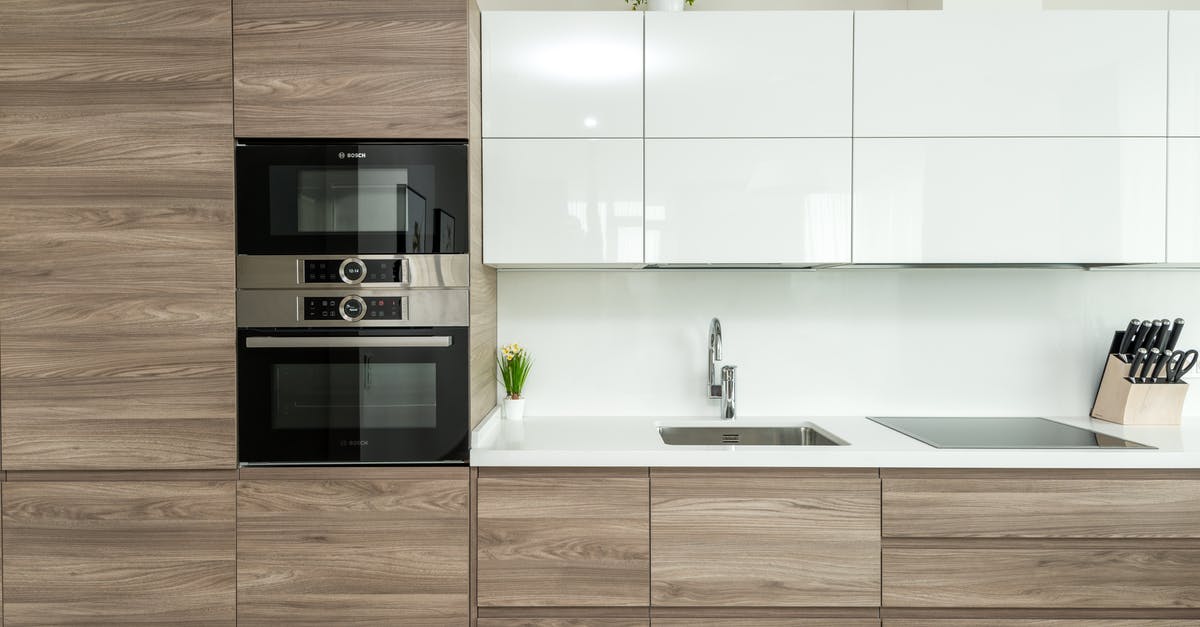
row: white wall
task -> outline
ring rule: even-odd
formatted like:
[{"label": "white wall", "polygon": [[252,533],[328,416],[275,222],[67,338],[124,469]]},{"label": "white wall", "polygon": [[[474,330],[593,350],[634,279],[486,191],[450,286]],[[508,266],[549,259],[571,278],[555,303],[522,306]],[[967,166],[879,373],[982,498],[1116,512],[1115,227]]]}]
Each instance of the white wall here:
[{"label": "white wall", "polygon": [[[1087,415],[1112,332],[1133,317],[1187,318],[1181,347],[1200,347],[1200,272],[1048,269],[858,269],[816,271],[711,270],[573,271],[502,270],[499,275],[499,341],[528,345],[536,360],[527,388],[529,415],[715,415],[717,401],[705,400],[707,327],[712,315],[722,319],[726,361],[738,365],[742,416],[899,415]],[[1185,414],[1200,417],[1200,392],[1191,392]]]}]

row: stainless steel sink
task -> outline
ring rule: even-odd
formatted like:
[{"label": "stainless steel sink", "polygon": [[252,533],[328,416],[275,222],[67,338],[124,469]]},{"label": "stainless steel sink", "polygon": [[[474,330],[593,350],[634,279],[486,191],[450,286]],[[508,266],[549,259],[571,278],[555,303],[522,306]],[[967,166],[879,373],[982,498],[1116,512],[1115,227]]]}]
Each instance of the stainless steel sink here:
[{"label": "stainless steel sink", "polygon": [[799,446],[833,446],[846,445],[846,442],[810,423],[800,425],[783,427],[751,426],[740,427],[734,425],[710,427],[660,427],[659,432],[662,439],[667,445],[724,445]]}]

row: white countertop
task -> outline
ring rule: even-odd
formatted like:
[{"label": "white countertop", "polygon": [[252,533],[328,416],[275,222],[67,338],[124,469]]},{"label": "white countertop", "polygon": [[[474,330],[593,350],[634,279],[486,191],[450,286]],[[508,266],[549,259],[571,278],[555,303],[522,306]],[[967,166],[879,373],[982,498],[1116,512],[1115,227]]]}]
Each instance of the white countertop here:
[{"label": "white countertop", "polygon": [[494,411],[471,434],[471,466],[488,466],[814,467],[909,468],[1133,468],[1200,469],[1200,427],[1152,426],[1128,427],[1087,418],[1055,417],[1050,419],[1156,447],[1152,449],[938,449],[861,417],[765,418],[737,418],[737,426],[795,425],[810,422],[848,443],[843,446],[671,446],[663,443],[656,429],[661,426],[719,426],[731,423],[713,418],[624,417],[527,417],[522,421],[504,420]]}]

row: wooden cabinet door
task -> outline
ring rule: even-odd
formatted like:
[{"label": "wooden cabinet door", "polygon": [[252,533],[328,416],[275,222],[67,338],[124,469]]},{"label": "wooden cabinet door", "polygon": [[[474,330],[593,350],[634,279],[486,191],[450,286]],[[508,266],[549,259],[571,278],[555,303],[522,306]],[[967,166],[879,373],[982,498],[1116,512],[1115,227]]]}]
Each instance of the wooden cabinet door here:
[{"label": "wooden cabinet door", "polygon": [[532,618],[528,619],[512,618],[479,618],[477,627],[649,627],[651,623],[648,619],[630,618]]},{"label": "wooden cabinet door", "polygon": [[233,625],[235,621],[235,498],[233,481],[9,481],[3,488],[3,533],[4,613],[5,625],[130,624]]},{"label": "wooden cabinet door", "polygon": [[0,352],[0,402],[3,414],[3,460],[5,469],[65,469],[232,468],[235,463],[234,394],[235,341],[230,42],[228,0],[27,0],[0,3],[3,43],[0,54],[0,116],[5,122],[0,146]]},{"label": "wooden cabinet door", "polygon": [[477,586],[478,606],[647,606],[649,601],[649,489],[647,469],[510,469],[482,468],[479,473],[477,488]]},{"label": "wooden cabinet door", "polygon": [[239,625],[382,625],[458,626],[468,623],[469,518],[468,513],[469,478],[467,469],[415,469],[388,472],[398,478],[318,480],[272,479],[269,471],[259,471],[260,478],[238,482],[238,607]]},{"label": "wooden cabinet door", "polygon": [[755,469],[667,470],[651,470],[652,602],[658,606],[878,606],[880,589],[880,484],[876,470],[827,471]]},{"label": "wooden cabinet door", "polygon": [[234,63],[237,137],[414,138],[466,139],[468,121],[468,2],[461,0],[234,0]]}]

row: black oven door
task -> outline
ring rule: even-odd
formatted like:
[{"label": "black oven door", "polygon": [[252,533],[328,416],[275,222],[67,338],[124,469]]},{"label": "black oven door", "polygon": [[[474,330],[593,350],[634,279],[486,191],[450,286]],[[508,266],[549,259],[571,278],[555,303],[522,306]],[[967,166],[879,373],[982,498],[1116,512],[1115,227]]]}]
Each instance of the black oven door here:
[{"label": "black oven door", "polygon": [[247,255],[314,254],[454,254],[467,252],[467,146],[463,143],[263,143],[239,143],[236,148],[237,253]]},{"label": "black oven door", "polygon": [[353,464],[466,463],[468,446],[468,340],[466,327],[447,328],[322,330],[239,329],[238,374],[239,460],[247,464]]}]

